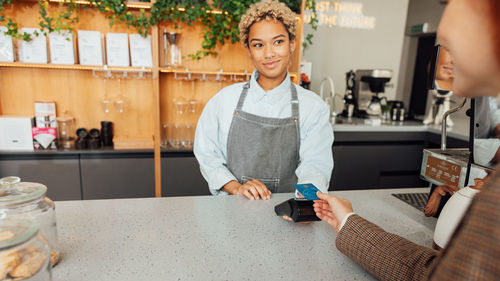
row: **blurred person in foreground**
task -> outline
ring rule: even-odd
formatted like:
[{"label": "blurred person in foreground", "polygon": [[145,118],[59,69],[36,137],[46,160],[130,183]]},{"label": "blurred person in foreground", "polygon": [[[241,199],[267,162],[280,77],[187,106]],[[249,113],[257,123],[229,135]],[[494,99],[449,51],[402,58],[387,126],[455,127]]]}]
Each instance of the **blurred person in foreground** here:
[{"label": "blurred person in foreground", "polygon": [[[497,168],[472,202],[444,250],[438,251],[418,245],[396,235],[387,232],[353,212],[352,204],[347,200],[318,192],[319,199],[314,204],[317,216],[331,225],[337,232],[336,245],[338,249],[368,271],[378,279],[387,280],[500,280],[500,175]],[[500,13],[500,0],[448,0],[438,31],[439,42],[449,50],[454,62],[455,78],[453,84],[454,94],[461,97],[498,96],[500,92],[500,24],[496,18]]]}]

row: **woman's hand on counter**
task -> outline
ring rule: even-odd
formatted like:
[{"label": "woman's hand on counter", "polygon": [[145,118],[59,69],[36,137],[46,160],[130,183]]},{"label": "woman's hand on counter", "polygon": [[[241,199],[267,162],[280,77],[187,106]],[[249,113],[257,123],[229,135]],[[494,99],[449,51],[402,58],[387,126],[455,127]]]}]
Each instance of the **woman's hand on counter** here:
[{"label": "woman's hand on counter", "polygon": [[321,200],[315,200],[314,206],[314,210],[317,217],[331,225],[335,229],[337,233],[340,231],[340,226],[342,222],[346,215],[353,212],[352,204],[349,200],[337,197],[324,193],[318,191],[317,195]]},{"label": "woman's hand on counter", "polygon": [[242,195],[246,197],[251,200],[257,200],[261,198],[264,200],[268,200],[271,196],[271,192],[267,188],[265,184],[258,180],[255,179],[242,184],[236,181],[231,181],[224,186],[222,189],[230,194],[235,194]]}]

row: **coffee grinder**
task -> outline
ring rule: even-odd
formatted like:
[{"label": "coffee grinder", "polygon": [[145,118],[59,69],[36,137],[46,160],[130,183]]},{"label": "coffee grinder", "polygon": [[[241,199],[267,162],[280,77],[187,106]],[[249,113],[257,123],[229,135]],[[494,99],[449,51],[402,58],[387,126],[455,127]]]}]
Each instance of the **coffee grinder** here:
[{"label": "coffee grinder", "polygon": [[345,94],[343,99],[344,105],[344,109],[342,113],[342,115],[347,117],[349,118],[353,117],[355,108],[357,107],[355,96],[354,98],[355,82],[355,78],[356,76],[354,71],[350,69],[350,71],[346,73],[346,89]]}]

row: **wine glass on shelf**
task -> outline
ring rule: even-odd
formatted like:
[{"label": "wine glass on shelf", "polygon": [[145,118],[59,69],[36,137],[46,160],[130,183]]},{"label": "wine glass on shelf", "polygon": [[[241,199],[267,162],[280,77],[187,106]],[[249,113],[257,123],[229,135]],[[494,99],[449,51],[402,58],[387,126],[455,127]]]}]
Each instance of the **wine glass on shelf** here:
[{"label": "wine glass on shelf", "polygon": [[120,78],[116,81],[118,81],[118,95],[114,98],[114,102],[115,110],[119,113],[124,113],[126,109],[128,100],[127,99],[127,98],[122,95],[121,90],[121,78]]},{"label": "wine glass on shelf", "polygon": [[106,115],[107,114],[110,113],[112,101],[109,97],[107,91],[107,79],[103,79],[104,91],[104,95],[101,101],[102,109]]}]

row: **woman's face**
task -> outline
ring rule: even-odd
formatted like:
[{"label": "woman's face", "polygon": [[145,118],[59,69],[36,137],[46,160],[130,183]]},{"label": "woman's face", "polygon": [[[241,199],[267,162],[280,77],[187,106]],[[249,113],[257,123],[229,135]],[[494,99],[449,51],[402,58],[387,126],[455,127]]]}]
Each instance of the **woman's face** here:
[{"label": "woman's face", "polygon": [[254,23],[250,28],[248,36],[248,52],[251,59],[259,74],[259,78],[272,79],[284,79],[293,52],[295,48],[295,40],[290,41],[288,33],[282,22],[270,20],[261,20],[261,21]]},{"label": "woman's face", "polygon": [[438,37],[441,45],[448,50],[453,60],[455,77],[453,87],[455,95],[467,97],[482,96],[488,95],[495,96],[500,92],[500,83],[498,78],[500,74],[500,69],[493,51],[493,43],[490,24],[488,6],[485,0],[448,0],[448,4],[445,10],[438,29]]},{"label": "woman's face", "polygon": [[439,54],[438,64],[438,68],[436,78],[438,80],[448,80],[453,79],[454,71],[454,67],[453,62],[449,53],[446,48],[441,48]]}]

